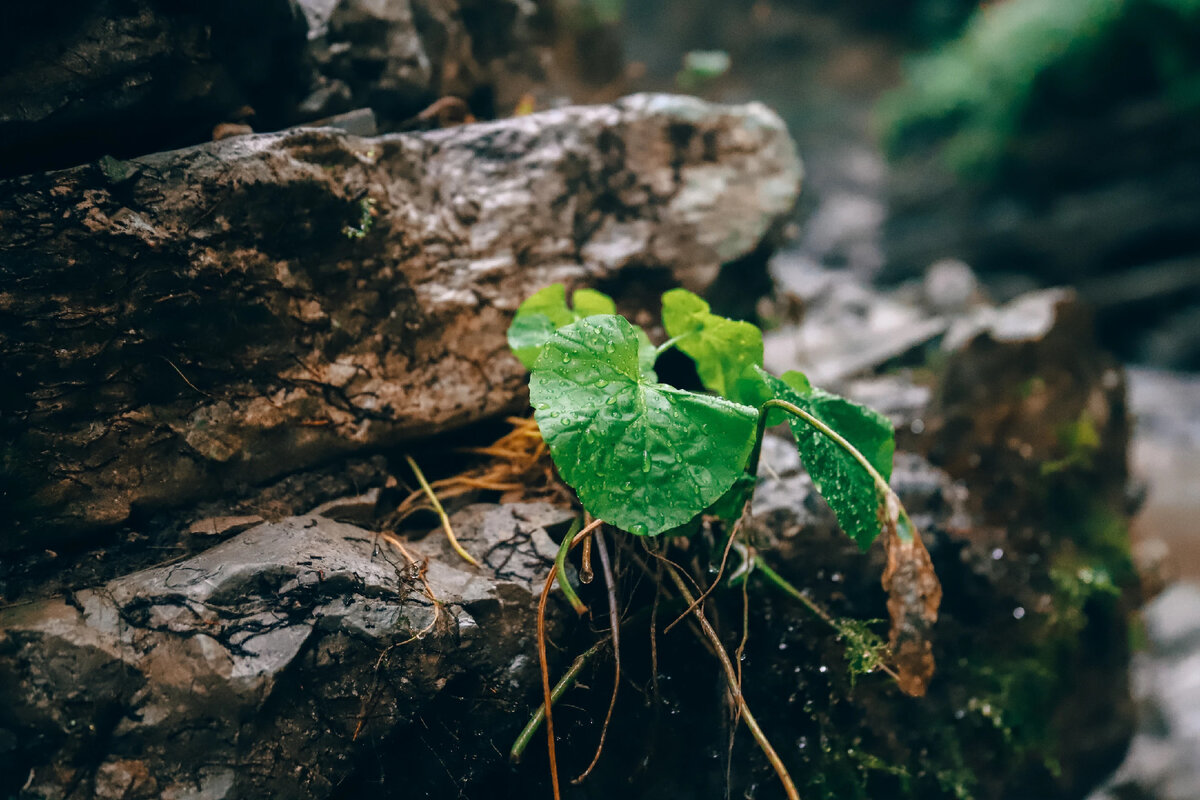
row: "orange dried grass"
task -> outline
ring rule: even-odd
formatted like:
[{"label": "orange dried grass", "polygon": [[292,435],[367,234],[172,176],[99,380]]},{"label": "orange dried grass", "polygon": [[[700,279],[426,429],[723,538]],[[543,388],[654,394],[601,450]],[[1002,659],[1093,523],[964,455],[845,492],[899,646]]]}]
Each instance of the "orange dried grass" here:
[{"label": "orange dried grass", "polygon": [[[430,482],[430,486],[440,500],[444,501],[482,490],[500,492],[500,503],[542,501],[569,507],[574,501],[574,495],[559,479],[545,443],[533,418],[510,417],[505,420],[513,428],[489,446],[463,449],[467,452],[489,457],[486,462],[456,475]],[[433,509],[423,489],[414,491],[399,504],[393,516],[393,524],[398,524],[417,511]]]}]

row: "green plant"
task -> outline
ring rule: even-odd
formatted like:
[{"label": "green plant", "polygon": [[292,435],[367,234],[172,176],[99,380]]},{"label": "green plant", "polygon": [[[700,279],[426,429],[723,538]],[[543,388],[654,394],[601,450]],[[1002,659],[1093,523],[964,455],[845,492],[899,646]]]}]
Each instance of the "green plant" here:
[{"label": "green plant", "polygon": [[[889,483],[895,437],[890,422],[877,412],[814,387],[797,371],[778,377],[764,371],[762,333],[755,325],[714,315],[704,300],[681,288],[666,292],[662,300],[662,320],[668,339],[656,348],[644,330],[616,314],[612,299],[591,289],[576,290],[568,307],[564,286],[553,284],[523,302],[508,332],[510,348],[531,371],[530,396],[536,421],[562,479],[575,490],[585,510],[602,522],[639,536],[680,535],[694,531],[705,514],[727,522],[726,555],[755,485],[760,448],[767,426],[788,420],[803,462],[846,533],[865,551],[882,532],[888,558],[883,580],[892,622],[888,671],[904,691],[920,696],[933,672],[933,661],[927,634],[936,617],[941,592],[925,547]],[[666,570],[725,665],[739,710],[790,792],[795,792],[785,770],[742,701],[729,660],[703,615],[677,572]],[[673,346],[691,358],[707,393],[683,390],[659,381],[654,369],[657,357]],[[851,665],[870,671],[885,661],[865,625],[840,624],[806,602],[848,642]],[[754,555],[745,562],[802,602],[807,599]],[[572,599],[561,565],[565,553],[585,532],[565,538],[555,573]],[[546,723],[553,747],[549,678],[544,676]]]}]

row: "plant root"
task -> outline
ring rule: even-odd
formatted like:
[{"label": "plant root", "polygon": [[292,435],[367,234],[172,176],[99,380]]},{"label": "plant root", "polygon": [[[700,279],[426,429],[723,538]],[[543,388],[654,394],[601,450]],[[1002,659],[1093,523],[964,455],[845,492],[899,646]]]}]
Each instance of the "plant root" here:
[{"label": "plant root", "polygon": [[[719,637],[699,606],[692,612],[701,629],[702,638],[706,638],[724,670],[729,690],[742,719],[779,778],[789,800],[800,800],[798,791],[787,769],[756,720],[749,708],[742,693],[737,674]],[[690,605],[696,603],[678,569],[672,564],[668,564],[666,571],[682,597]]]},{"label": "plant root", "polygon": [[[613,689],[595,754],[592,760],[584,771],[571,782],[576,785],[582,782],[593,770],[598,763],[603,750],[605,739],[617,700],[621,677],[620,642],[620,620],[617,603],[615,579],[607,548],[603,540],[601,532],[597,531],[594,536],[607,589],[611,638],[614,660]],[[592,539],[585,539],[585,549],[588,543]]]},{"label": "plant root", "polygon": [[725,571],[728,558],[732,547],[737,536],[741,531],[742,521],[745,517],[745,511],[735,524],[727,540],[718,572],[709,586],[697,598],[694,603],[664,629],[663,633],[668,634],[672,628],[685,618],[714,591],[721,581]]},{"label": "plant root", "polygon": [[417,561],[395,534],[384,532],[381,537],[398,550],[410,566],[417,569],[417,576],[423,587],[424,592],[434,606],[434,616],[428,625],[405,640],[389,645],[378,657],[373,669],[373,683],[365,697],[355,729],[352,736],[352,741],[356,741],[366,722],[368,704],[373,698],[378,682],[378,674],[384,661],[391,651],[423,638],[434,629],[440,620],[444,606],[434,594],[426,576],[427,566],[425,560]]},{"label": "plant root", "polygon": [[562,800],[558,779],[552,708],[553,698],[549,678],[549,668],[546,650],[546,622],[545,615],[548,598],[556,578],[559,578],[561,585],[567,585],[566,572],[560,572],[560,565],[565,561],[566,553],[602,524],[602,520],[595,520],[574,536],[564,537],[554,566],[548,575],[539,599],[537,614],[537,643],[543,690],[543,702],[545,723],[547,732],[549,763],[554,800]]}]

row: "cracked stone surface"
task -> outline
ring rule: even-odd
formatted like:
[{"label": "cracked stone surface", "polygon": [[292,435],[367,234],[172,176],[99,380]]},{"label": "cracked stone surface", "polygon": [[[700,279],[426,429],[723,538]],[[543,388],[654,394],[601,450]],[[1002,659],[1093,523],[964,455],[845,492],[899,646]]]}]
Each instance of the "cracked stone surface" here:
[{"label": "cracked stone surface", "polygon": [[[478,572],[455,557],[439,534],[407,545],[411,554],[428,565],[424,578],[443,607],[439,618],[414,565],[367,530],[312,515],[261,525],[185,561],[124,576],[97,588],[0,611],[0,673],[17,678],[0,682],[0,793],[43,798],[140,798],[327,797],[354,767],[351,754],[416,718],[439,692],[467,671],[492,704],[496,736],[504,737],[521,716],[511,713],[538,679],[533,644],[535,596],[557,549],[546,529],[561,535],[573,514],[544,504],[475,505],[453,515],[460,539],[485,565]],[[552,630],[560,617],[551,605]]]},{"label": "cracked stone surface", "polygon": [[704,289],[720,269],[767,241],[795,202],[801,166],[781,121],[762,105],[723,107],[680,96],[638,95],[608,106],[580,107],[437,131],[358,138],[327,129],[238,137],[183,150],[0,181],[0,353],[10,378],[0,390],[4,447],[0,452],[1,509],[14,523],[0,539],[0,550],[52,541],[127,521],[133,511],[148,512],[217,496],[231,485],[257,484],[338,457],[452,429],[517,407],[524,396],[524,371],[507,350],[504,331],[520,300],[552,281],[601,286],[619,294],[624,281]]}]

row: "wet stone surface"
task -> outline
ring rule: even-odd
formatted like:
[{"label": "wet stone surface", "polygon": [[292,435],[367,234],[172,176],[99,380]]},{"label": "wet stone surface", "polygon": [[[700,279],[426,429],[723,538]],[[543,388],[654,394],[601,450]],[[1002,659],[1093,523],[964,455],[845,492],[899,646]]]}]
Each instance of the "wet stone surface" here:
[{"label": "wet stone surface", "polygon": [[[0,684],[0,756],[4,796],[139,798],[164,797],[327,797],[354,768],[353,753],[417,717],[447,684],[468,670],[497,708],[514,707],[536,680],[532,640],[533,597],[556,549],[546,530],[560,531],[571,514],[546,505],[470,506],[453,517],[464,543],[487,565],[480,573],[455,558],[439,536],[408,544],[441,608],[432,603],[420,579],[420,569],[395,548],[368,531],[313,515],[260,525],[190,559],[129,575],[68,596],[9,607],[0,612],[0,672],[16,678]],[[500,738],[513,727],[510,721],[474,720]]]}]

